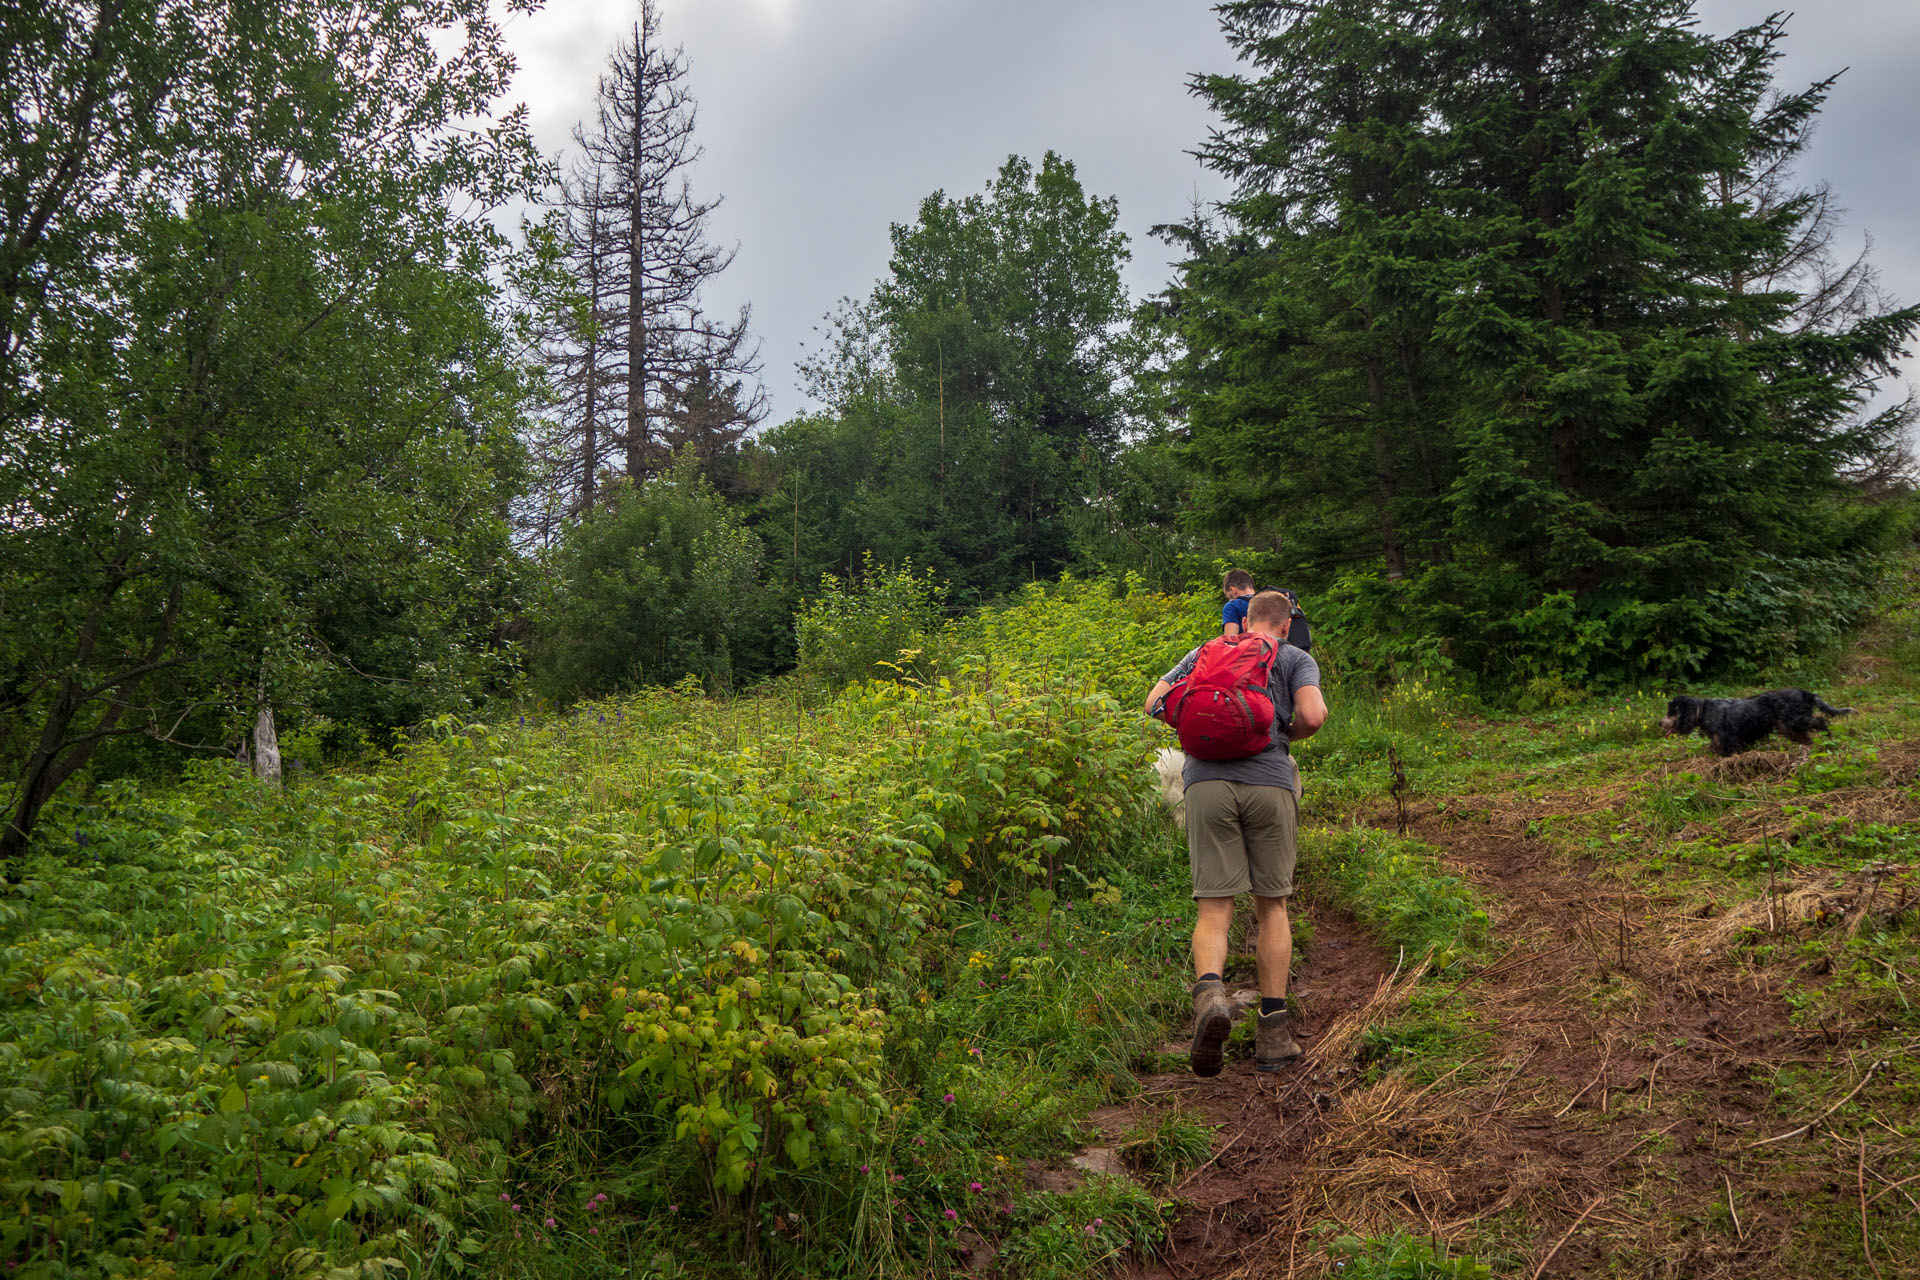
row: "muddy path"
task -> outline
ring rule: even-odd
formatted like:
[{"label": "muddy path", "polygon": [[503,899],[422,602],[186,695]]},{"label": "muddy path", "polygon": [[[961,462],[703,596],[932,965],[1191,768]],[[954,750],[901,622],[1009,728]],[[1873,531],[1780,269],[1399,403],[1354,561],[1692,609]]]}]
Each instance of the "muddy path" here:
[{"label": "muddy path", "polygon": [[[1147,1079],[1142,1096],[1095,1118],[1114,1137],[1157,1108],[1182,1107],[1218,1126],[1211,1159],[1172,1188],[1178,1218],[1161,1257],[1132,1271],[1143,1279],[1329,1275],[1323,1223],[1363,1236],[1402,1231],[1471,1249],[1501,1276],[1771,1277],[1799,1274],[1792,1261],[1798,1211],[1809,1198],[1848,1197],[1898,1133],[1861,1136],[1858,1147],[1816,1127],[1781,1143],[1769,1140],[1798,1126],[1773,1103],[1776,1074],[1799,1064],[1862,1079],[1873,1069],[1847,1028],[1793,1026],[1784,988],[1807,973],[1753,965],[1726,944],[1734,925],[1692,897],[1556,851],[1532,835],[1539,813],[1484,800],[1411,809],[1410,833],[1443,851],[1444,864],[1479,887],[1493,916],[1491,957],[1478,969],[1429,978],[1417,1002],[1420,1018],[1460,1029],[1462,1049],[1430,1058],[1425,1079],[1367,1066],[1365,1033],[1406,1011],[1416,983],[1347,916],[1306,898],[1316,934],[1295,960],[1306,1057],[1290,1071],[1268,1075],[1234,1059],[1213,1081],[1173,1073]],[[1920,1276],[1920,1260],[1903,1260],[1881,1274]]]}]

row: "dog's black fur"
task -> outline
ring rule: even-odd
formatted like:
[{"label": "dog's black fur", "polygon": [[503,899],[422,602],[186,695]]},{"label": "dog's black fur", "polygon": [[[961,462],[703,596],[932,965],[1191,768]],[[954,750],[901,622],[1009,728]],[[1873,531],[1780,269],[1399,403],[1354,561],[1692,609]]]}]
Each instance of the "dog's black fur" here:
[{"label": "dog's black fur", "polygon": [[1682,735],[1698,730],[1706,736],[1717,753],[1725,757],[1750,749],[1776,730],[1799,745],[1811,747],[1813,730],[1831,731],[1826,715],[1849,715],[1853,709],[1832,706],[1806,689],[1786,688],[1738,699],[1716,699],[1679,696],[1672,698],[1660,726],[1665,733]]}]

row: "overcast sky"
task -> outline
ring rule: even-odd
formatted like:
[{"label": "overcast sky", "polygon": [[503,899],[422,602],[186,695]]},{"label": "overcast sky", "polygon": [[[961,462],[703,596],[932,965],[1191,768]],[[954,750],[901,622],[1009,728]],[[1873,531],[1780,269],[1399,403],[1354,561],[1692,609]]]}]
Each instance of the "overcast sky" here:
[{"label": "overcast sky", "polygon": [[[692,177],[697,194],[725,196],[711,223],[715,241],[739,247],[733,267],[708,290],[707,305],[718,312],[751,303],[775,422],[807,408],[793,370],[822,316],[843,296],[863,297],[887,266],[889,224],[913,220],[919,200],[937,188],[960,195],[980,190],[1010,153],[1037,158],[1050,148],[1074,162],[1089,193],[1115,196],[1135,254],[1125,276],[1136,298],[1164,285],[1170,253],[1148,228],[1183,217],[1192,201],[1222,195],[1222,185],[1186,154],[1205,137],[1210,115],[1185,91],[1189,75],[1234,65],[1209,4],[1176,0],[663,0],[667,39],[686,47],[705,155]],[[1920,296],[1920,4],[1912,0],[1819,0],[1792,23],[1777,82],[1792,88],[1845,68],[1802,173],[1831,184],[1844,207],[1850,239],[1871,233],[1885,284],[1904,302]],[[548,0],[543,12],[512,18],[506,32],[522,66],[514,96],[528,103],[535,134],[551,154],[567,147],[615,38],[636,19],[637,6],[610,0]],[[1697,10],[1709,31],[1729,32],[1783,6],[1758,0],[1700,0]]]}]

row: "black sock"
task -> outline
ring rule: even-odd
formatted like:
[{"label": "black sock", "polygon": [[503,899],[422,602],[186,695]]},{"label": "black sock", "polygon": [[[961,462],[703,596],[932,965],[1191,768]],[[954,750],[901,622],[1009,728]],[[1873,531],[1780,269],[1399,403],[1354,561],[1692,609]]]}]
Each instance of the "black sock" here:
[{"label": "black sock", "polygon": [[1210,972],[1200,975],[1199,982],[1216,981],[1221,981],[1221,975],[1217,972]]},{"label": "black sock", "polygon": [[1285,1012],[1287,1005],[1286,997],[1266,997],[1262,996],[1260,1012],[1263,1016],[1279,1012]]}]

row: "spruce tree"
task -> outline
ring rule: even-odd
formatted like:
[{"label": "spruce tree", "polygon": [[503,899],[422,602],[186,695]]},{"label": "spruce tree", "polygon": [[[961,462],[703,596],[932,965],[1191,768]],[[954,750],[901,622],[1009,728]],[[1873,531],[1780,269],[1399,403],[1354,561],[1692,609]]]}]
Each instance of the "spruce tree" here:
[{"label": "spruce tree", "polygon": [[[1724,607],[1765,564],[1847,553],[1878,527],[1844,488],[1842,474],[1884,460],[1897,424],[1864,410],[1920,316],[1852,290],[1852,304],[1812,320],[1806,300],[1823,285],[1793,264],[1825,205],[1785,177],[1832,82],[1780,96],[1771,87],[1784,29],[1778,18],[1720,39],[1698,31],[1683,0],[1247,0],[1222,7],[1228,36],[1253,72],[1195,81],[1222,119],[1203,156],[1238,184],[1219,228],[1184,228],[1191,255],[1167,303],[1190,348],[1180,373],[1191,411],[1191,456],[1213,475],[1199,508],[1216,528],[1271,527],[1307,561],[1330,572],[1352,553],[1294,525],[1323,516],[1335,538],[1358,540],[1357,511],[1373,513],[1362,554],[1406,582],[1403,597],[1446,625],[1453,651],[1486,670],[1511,664],[1526,647],[1575,676],[1594,675],[1626,649],[1647,669],[1694,670],[1752,653]],[[1562,592],[1574,608],[1541,610]]]}]

